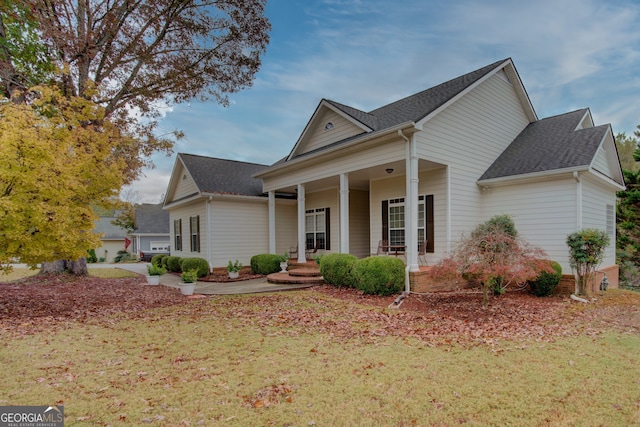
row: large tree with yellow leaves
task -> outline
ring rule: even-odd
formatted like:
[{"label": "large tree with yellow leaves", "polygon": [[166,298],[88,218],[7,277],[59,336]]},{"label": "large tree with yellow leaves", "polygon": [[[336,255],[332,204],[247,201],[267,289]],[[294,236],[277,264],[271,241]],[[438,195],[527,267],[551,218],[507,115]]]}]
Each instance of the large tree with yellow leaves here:
[{"label": "large tree with yellow leaves", "polygon": [[[109,206],[116,197],[125,175],[126,162],[113,152],[135,142],[104,118],[104,109],[83,98],[62,96],[59,92],[46,87],[38,87],[31,93],[37,97],[30,104],[5,101],[0,103],[0,173],[0,263],[4,266],[16,260],[33,265],[61,260],[77,260],[83,257],[88,249],[99,246],[100,236],[92,232],[96,218],[91,205]],[[64,266],[82,274],[84,267],[70,264]]]},{"label": "large tree with yellow leaves", "polygon": [[[156,134],[159,106],[199,99],[213,98],[223,105],[228,105],[228,95],[251,85],[269,41],[270,24],[264,15],[265,0],[142,0],[136,1],[0,0],[0,128],[1,156],[9,160],[0,167],[1,232],[7,237],[0,244],[0,262],[5,263],[13,259],[33,263],[64,259],[75,260],[96,245],[96,237],[90,233],[93,217],[89,204],[99,205],[138,176],[144,166],[152,166],[150,155],[158,151],[170,153],[172,141]],[[35,83],[57,88],[57,92],[31,88]],[[86,267],[70,264],[77,274],[86,274]],[[59,271],[67,266],[58,264],[50,269]]]}]

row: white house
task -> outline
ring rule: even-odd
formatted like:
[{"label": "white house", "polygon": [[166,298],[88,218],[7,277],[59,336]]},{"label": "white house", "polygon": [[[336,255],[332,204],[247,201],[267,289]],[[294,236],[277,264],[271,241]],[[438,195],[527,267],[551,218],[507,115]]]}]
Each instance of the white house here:
[{"label": "white house", "polygon": [[[542,248],[570,274],[565,236],[584,227],[605,230],[614,242],[616,191],[625,188],[611,125],[595,126],[588,108],[539,120],[511,59],[505,59],[367,113],[327,99],[320,102],[288,156],[273,165],[244,170],[263,184],[251,195],[207,192],[191,182],[182,154],[176,162],[165,204],[174,219],[195,215],[206,216],[216,235],[207,236],[212,264],[223,265],[227,259],[244,258],[260,252],[281,252],[295,243],[300,247],[316,247],[323,252],[350,253],[362,257],[376,253],[380,240],[405,249],[407,264],[414,276],[419,273],[418,247],[425,239],[428,264],[442,259],[461,235],[494,215],[507,213],[513,217],[518,231],[527,241]],[[618,283],[614,244],[608,247],[602,269],[608,272],[611,283]],[[212,181],[228,181],[225,171],[212,169],[205,172]],[[201,200],[199,214],[187,205],[193,200]],[[193,189],[177,191],[181,183]],[[305,261],[304,251],[299,252],[299,261]],[[224,223],[213,224],[217,217]],[[215,209],[225,212],[218,217]],[[294,200],[279,196],[290,195]]]},{"label": "white house", "polygon": [[172,255],[183,257],[197,257],[206,259],[212,267],[226,266],[228,261],[237,259],[247,266],[252,255],[270,252],[270,229],[275,230],[278,243],[273,251],[280,253],[288,251],[290,244],[295,241],[296,201],[289,195],[277,195],[277,201],[273,201],[275,223],[271,227],[269,220],[269,199],[262,190],[262,182],[252,176],[269,166],[179,153],[175,162],[163,205],[169,212],[169,223]]}]

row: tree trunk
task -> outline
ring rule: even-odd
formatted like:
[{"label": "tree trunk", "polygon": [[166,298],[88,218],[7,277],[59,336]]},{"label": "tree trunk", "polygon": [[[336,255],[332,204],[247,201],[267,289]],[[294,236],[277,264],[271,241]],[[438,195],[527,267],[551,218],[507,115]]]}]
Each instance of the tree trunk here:
[{"label": "tree trunk", "polygon": [[59,274],[65,272],[78,276],[88,276],[88,271],[86,259],[83,257],[76,261],[60,260],[52,262],[47,262],[43,263],[39,274]]}]

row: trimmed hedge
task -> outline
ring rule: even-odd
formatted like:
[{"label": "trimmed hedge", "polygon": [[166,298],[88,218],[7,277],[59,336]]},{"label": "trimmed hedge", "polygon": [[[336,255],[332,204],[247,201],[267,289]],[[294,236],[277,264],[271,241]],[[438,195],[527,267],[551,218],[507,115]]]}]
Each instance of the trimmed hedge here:
[{"label": "trimmed hedge", "polygon": [[253,274],[257,274],[266,275],[280,271],[280,261],[281,255],[275,254],[259,254],[252,257],[250,261],[251,270]]},{"label": "trimmed hedge", "polygon": [[157,254],[152,257],[150,262],[151,262],[152,265],[156,267],[163,267],[162,259],[167,257],[169,255],[165,254]]},{"label": "trimmed hedge", "polygon": [[180,257],[174,256],[169,256],[163,259],[163,264],[166,260],[166,267],[168,271],[177,273],[182,271],[180,265]]},{"label": "trimmed hedge", "polygon": [[370,257],[359,260],[355,263],[352,270],[356,288],[368,294],[374,294],[383,296],[395,294],[401,292],[404,288],[405,270],[405,266],[403,261],[395,257]]},{"label": "trimmed hedge", "polygon": [[198,278],[203,277],[209,275],[209,267],[208,263],[205,259],[199,258],[183,258],[180,264],[182,271],[197,270]]},{"label": "trimmed hedge", "polygon": [[537,278],[529,282],[531,291],[535,296],[544,297],[551,295],[560,281],[562,276],[562,268],[559,263],[553,261],[549,261],[554,271],[553,273],[542,271]]},{"label": "trimmed hedge", "polygon": [[348,254],[340,254],[337,253],[324,255],[321,259],[320,268],[320,272],[326,282],[339,287],[355,287],[355,281],[352,272],[353,267],[358,260],[356,256]]}]

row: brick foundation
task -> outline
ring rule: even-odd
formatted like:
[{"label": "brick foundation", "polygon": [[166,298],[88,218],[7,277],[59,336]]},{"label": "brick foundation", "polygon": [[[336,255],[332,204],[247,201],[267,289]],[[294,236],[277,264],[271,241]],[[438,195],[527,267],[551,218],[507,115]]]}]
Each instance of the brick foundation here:
[{"label": "brick foundation", "polygon": [[[573,274],[563,274],[560,282],[553,294],[564,295],[569,295],[575,292],[575,278]],[[608,289],[617,289],[619,285],[619,266],[613,265],[599,270],[606,273],[609,284]],[[589,290],[589,294],[597,294],[600,290],[600,284],[603,277],[603,273],[596,273],[596,277]]]},{"label": "brick foundation", "polygon": [[[411,292],[420,293],[450,291],[479,287],[478,282],[461,278],[453,280],[434,280],[429,275],[429,267],[421,267],[420,272],[410,272],[409,275]],[[571,274],[563,274],[559,284],[555,289],[554,294],[561,295],[569,295],[575,292],[575,277]],[[606,272],[609,283],[608,289],[614,289],[618,288],[619,280],[619,268],[616,264],[599,270]],[[595,294],[600,291],[599,287],[603,276],[602,272],[597,274],[596,278],[590,289],[591,294]]]},{"label": "brick foundation", "polygon": [[470,288],[478,286],[476,282],[461,278],[452,280],[435,280],[430,277],[429,274],[430,267],[421,267],[419,272],[409,272],[410,288],[412,292],[420,293],[435,292],[451,291]]}]

